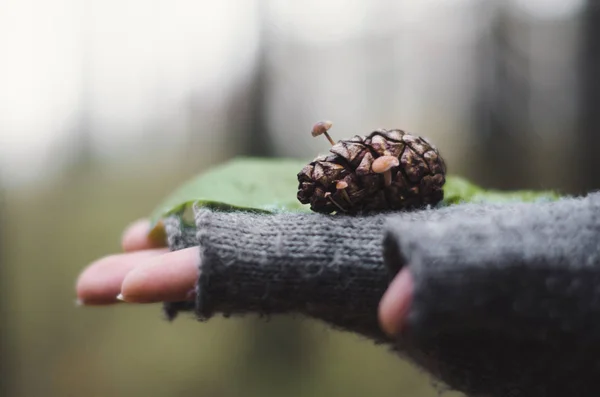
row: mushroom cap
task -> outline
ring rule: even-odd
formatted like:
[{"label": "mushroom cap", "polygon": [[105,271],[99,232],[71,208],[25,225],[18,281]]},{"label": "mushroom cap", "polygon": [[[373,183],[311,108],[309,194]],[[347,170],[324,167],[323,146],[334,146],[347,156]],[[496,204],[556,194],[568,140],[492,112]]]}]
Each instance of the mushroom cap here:
[{"label": "mushroom cap", "polygon": [[395,156],[381,156],[374,160],[372,164],[372,171],[376,173],[383,173],[390,170],[391,168],[399,166],[400,163],[398,158]]},{"label": "mushroom cap", "polygon": [[336,185],[336,189],[341,190],[346,189],[348,187],[348,183],[342,180],[343,181],[338,181]]},{"label": "mushroom cap", "polygon": [[330,121],[322,121],[317,123],[313,126],[312,133],[312,137],[316,137],[323,134],[329,130],[332,126],[332,122]]}]

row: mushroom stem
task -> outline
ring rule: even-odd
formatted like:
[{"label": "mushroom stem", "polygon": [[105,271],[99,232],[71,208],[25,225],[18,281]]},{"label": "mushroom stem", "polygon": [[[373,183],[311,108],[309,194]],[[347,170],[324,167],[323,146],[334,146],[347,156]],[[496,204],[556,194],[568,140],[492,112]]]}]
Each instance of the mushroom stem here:
[{"label": "mushroom stem", "polygon": [[384,183],[386,187],[389,187],[391,185],[392,181],[392,175],[391,170],[388,170],[383,174],[384,178]]},{"label": "mushroom stem", "polygon": [[332,122],[328,121],[323,121],[316,123],[313,127],[312,132],[311,132],[313,137],[316,137],[320,135],[325,135],[325,136],[331,144],[332,146],[336,144],[334,141],[328,133],[327,131],[332,127]]},{"label": "mushroom stem", "polygon": [[348,184],[344,181],[340,181],[336,183],[336,188],[341,194],[345,201],[346,200],[348,204],[352,205],[352,202],[346,190],[346,189],[348,186]]},{"label": "mushroom stem", "polygon": [[385,187],[389,187],[392,182],[392,176],[391,169],[400,165],[399,159],[394,156],[382,156],[373,161],[372,167],[372,171],[378,174],[383,174]]},{"label": "mushroom stem", "polygon": [[347,190],[342,190],[341,195],[342,193],[343,198],[351,205],[352,205],[352,202],[347,192],[345,191]]},{"label": "mushroom stem", "polygon": [[341,205],[334,200],[330,192],[327,192],[325,195],[325,197],[329,199],[332,203],[342,211],[345,212],[347,212]]},{"label": "mushroom stem", "polygon": [[328,133],[329,132],[324,132],[325,137],[328,139],[332,146],[336,144],[335,143],[334,141]]}]

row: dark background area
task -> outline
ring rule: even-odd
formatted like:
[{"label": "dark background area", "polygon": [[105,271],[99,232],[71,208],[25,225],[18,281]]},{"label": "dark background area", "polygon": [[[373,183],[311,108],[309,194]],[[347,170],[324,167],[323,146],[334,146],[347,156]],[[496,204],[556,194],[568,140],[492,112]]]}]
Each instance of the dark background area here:
[{"label": "dark background area", "polygon": [[76,308],[74,286],[78,274],[90,261],[120,250],[120,233],[129,222],[146,215],[176,186],[208,167],[241,154],[310,158],[327,150],[326,141],[309,137],[314,122],[330,118],[334,140],[367,133],[378,127],[401,128],[429,138],[441,149],[451,172],[488,187],[502,189],[556,189],[573,195],[600,188],[600,113],[600,8],[593,2],[561,0],[317,1],[89,1],[8,1],[0,4],[0,337],[0,395],[5,396],[316,396],[438,396],[428,377],[386,350],[356,336],[329,330],[322,324],[299,318],[277,318],[268,323],[255,318],[215,319],[203,325],[185,317],[167,324],[156,304],[143,307]]}]

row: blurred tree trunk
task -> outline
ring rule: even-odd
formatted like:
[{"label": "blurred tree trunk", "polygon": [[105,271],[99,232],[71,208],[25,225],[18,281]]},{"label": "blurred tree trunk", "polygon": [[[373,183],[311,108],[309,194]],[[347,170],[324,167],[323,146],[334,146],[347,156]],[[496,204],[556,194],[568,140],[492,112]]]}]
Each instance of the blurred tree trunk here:
[{"label": "blurred tree trunk", "polygon": [[246,150],[249,155],[256,156],[273,156],[275,155],[268,128],[266,103],[269,80],[268,77],[268,66],[266,60],[264,33],[261,36],[256,73],[253,82],[249,98],[250,102],[249,104],[250,108],[251,122],[246,130],[247,138],[246,142],[247,146]]},{"label": "blurred tree trunk", "polygon": [[[310,368],[306,360],[310,355],[310,342],[307,342],[307,327],[301,325],[299,321],[294,319],[281,319],[265,324],[263,319],[247,319],[244,325],[247,345],[243,364],[240,368],[239,378],[244,386],[265,394],[284,394],[301,385],[304,372]],[[227,122],[230,140],[238,143],[238,150],[244,155],[250,156],[273,157],[277,156],[269,130],[267,102],[269,83],[269,66],[267,57],[269,37],[266,28],[269,21],[265,21],[264,3],[260,2],[259,7],[261,30],[255,75],[247,90],[231,104]]]},{"label": "blurred tree trunk", "polygon": [[589,0],[582,16],[582,31],[580,61],[580,122],[578,156],[577,160],[579,171],[575,177],[576,189],[580,192],[586,192],[600,188],[600,80],[600,7],[596,0]]},{"label": "blurred tree trunk", "polygon": [[11,386],[10,381],[12,373],[10,363],[14,357],[10,348],[11,344],[9,340],[10,336],[6,325],[10,318],[10,314],[8,311],[7,302],[11,302],[8,296],[8,282],[9,278],[7,265],[6,240],[5,192],[0,178],[0,317],[4,323],[0,328],[0,396],[6,396],[10,395]]},{"label": "blurred tree trunk", "polygon": [[225,122],[228,140],[235,143],[235,151],[247,156],[266,157],[276,156],[273,143],[270,139],[269,128],[267,118],[267,98],[270,81],[268,76],[269,70],[267,58],[268,44],[269,37],[265,25],[266,14],[264,2],[259,2],[256,6],[258,10],[259,39],[253,75],[248,87],[241,87],[238,94],[229,105]]},{"label": "blurred tree trunk", "polygon": [[[236,98],[231,106],[228,117],[229,135],[233,141],[240,142],[240,149],[244,155],[266,157],[275,156],[274,146],[270,139],[266,105],[269,85],[267,56],[267,39],[264,27],[264,12],[261,8],[259,22],[261,31],[259,41],[259,45],[254,75],[250,84],[240,97]],[[259,7],[264,8],[261,2]]]},{"label": "blurred tree trunk", "polygon": [[514,42],[526,33],[526,26],[518,25],[511,17],[504,0],[483,3],[481,9],[482,17],[492,12],[494,16],[487,34],[483,35],[480,42],[476,61],[478,70],[478,90],[474,103],[475,135],[475,148],[473,152],[481,166],[471,171],[473,175],[467,175],[487,187],[506,189],[515,189],[527,187],[528,179],[528,142],[530,142],[528,100],[530,90],[527,77],[529,70],[527,54],[521,54]]}]

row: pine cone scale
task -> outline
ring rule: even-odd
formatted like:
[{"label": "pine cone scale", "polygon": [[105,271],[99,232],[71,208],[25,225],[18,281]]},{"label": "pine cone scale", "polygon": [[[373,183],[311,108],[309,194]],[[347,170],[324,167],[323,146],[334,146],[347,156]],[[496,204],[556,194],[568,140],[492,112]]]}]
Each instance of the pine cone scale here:
[{"label": "pine cone scale", "polygon": [[365,151],[365,147],[362,143],[352,142],[346,142],[342,141],[332,147],[330,151],[344,159],[351,164],[356,167],[360,164],[363,158]]},{"label": "pine cone scale", "polygon": [[374,151],[381,154],[399,157],[404,150],[405,146],[402,142],[398,142],[391,140],[387,139],[381,135],[375,135],[371,142],[371,146]]},{"label": "pine cone scale", "polygon": [[413,136],[408,136],[405,141],[405,143],[409,146],[418,154],[422,156],[427,151],[431,149],[431,146],[421,139]]},{"label": "pine cone scale", "polygon": [[405,150],[402,155],[400,159],[401,166],[406,173],[408,178],[411,182],[415,183],[421,180],[425,175],[429,173],[429,168],[423,158],[416,153],[416,151],[410,150]]}]

